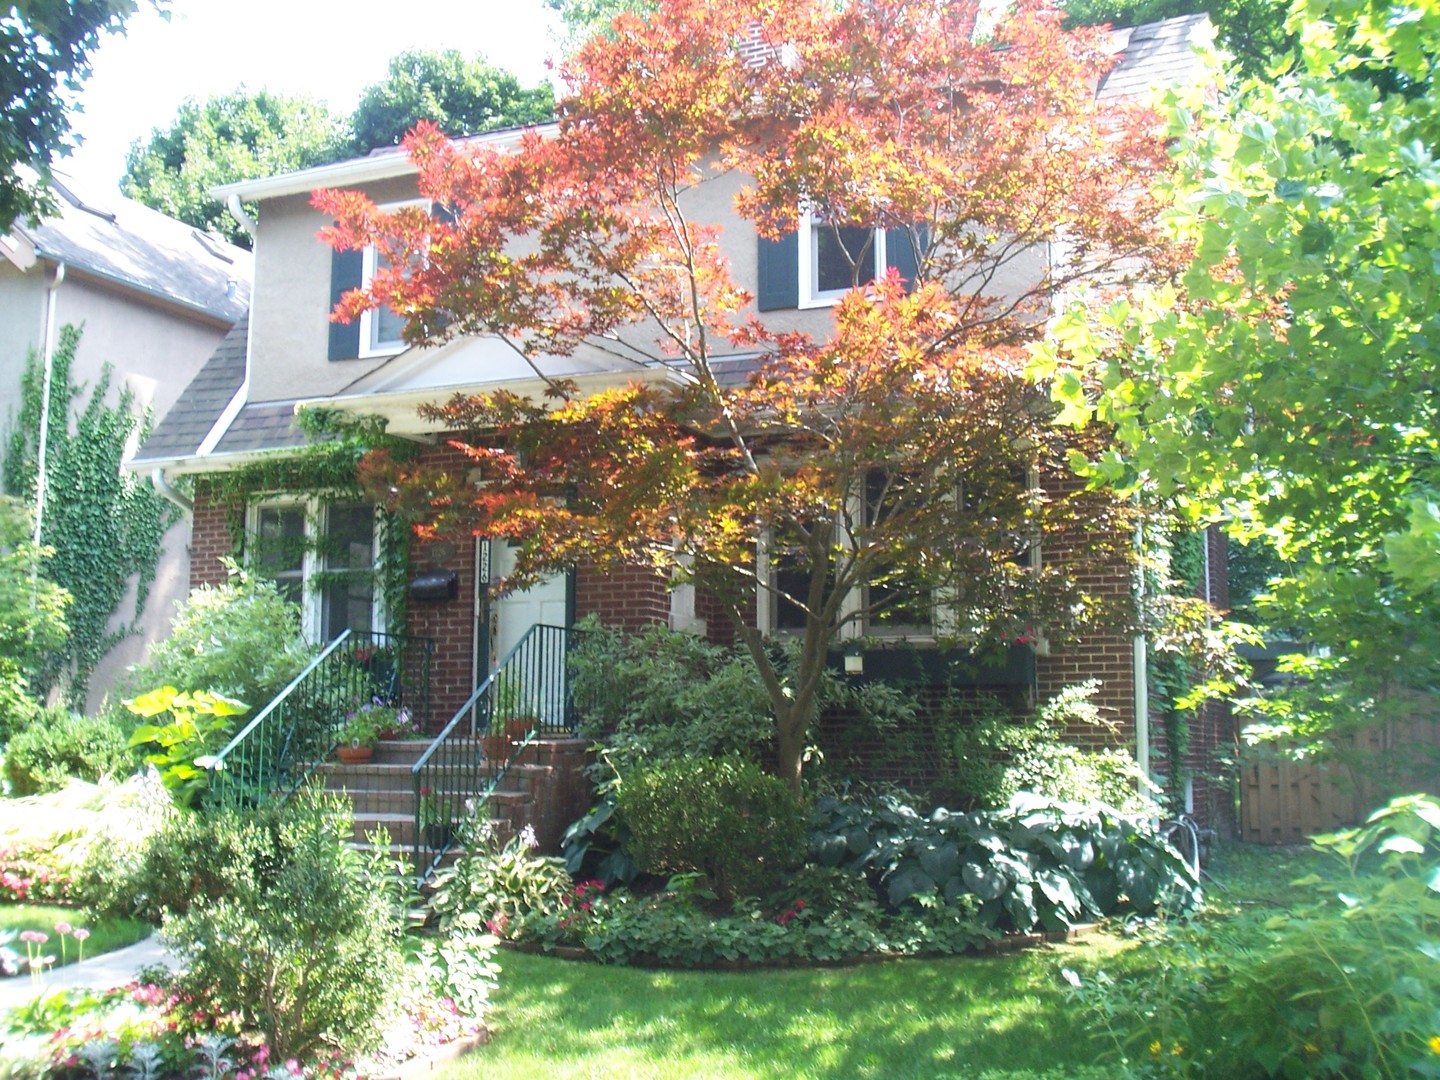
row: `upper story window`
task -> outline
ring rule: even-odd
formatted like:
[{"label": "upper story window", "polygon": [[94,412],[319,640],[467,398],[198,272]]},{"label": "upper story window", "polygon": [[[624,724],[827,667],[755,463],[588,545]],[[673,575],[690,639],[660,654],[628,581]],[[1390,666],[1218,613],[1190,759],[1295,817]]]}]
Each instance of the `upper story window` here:
[{"label": "upper story window", "polygon": [[799,229],[773,241],[759,236],[756,301],[758,311],[829,307],[849,289],[869,283],[888,267],[894,267],[909,285],[918,277],[918,258],[928,239],[925,227],[884,229],[830,223],[808,213],[801,215]]},{"label": "upper story window", "polygon": [[[329,322],[328,358],[333,361],[393,355],[407,348],[403,336],[406,320],[386,306],[364,312],[360,318],[350,323]],[[332,250],[330,304],[326,316],[348,291],[367,287],[379,269],[387,265],[373,245],[361,250]],[[382,210],[394,210],[407,205],[425,205],[421,199],[383,205]]]},{"label": "upper story window", "polygon": [[[393,354],[406,348],[403,338],[405,320],[386,305],[363,313],[359,321],[360,356],[365,357]],[[363,271],[361,287],[368,287],[377,270],[388,265],[388,261],[371,245],[363,251]]]},{"label": "upper story window", "polygon": [[247,532],[250,563],[260,575],[274,581],[284,595],[300,607],[302,628],[307,638],[319,642],[331,641],[346,629],[366,633],[383,625],[376,579],[378,532],[374,507],[360,502],[327,504],[312,500],[276,500],[251,504]]},{"label": "upper story window", "polygon": [[799,307],[829,306],[852,288],[873,282],[886,265],[886,234],[883,230],[831,223],[816,215],[806,214],[802,219],[799,240],[798,269],[800,273]]}]

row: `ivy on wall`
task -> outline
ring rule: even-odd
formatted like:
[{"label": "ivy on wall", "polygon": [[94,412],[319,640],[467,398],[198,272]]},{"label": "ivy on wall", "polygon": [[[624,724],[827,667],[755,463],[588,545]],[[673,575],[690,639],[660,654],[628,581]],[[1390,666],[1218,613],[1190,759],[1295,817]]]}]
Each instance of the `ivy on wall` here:
[{"label": "ivy on wall", "polygon": [[[120,468],[125,453],[149,433],[149,413],[137,410],[132,390],[121,388],[113,405],[107,402],[113,370],[107,364],[85,400],[85,388],[72,381],[71,372],[82,329],[67,324],[61,330],[53,359],[47,444],[47,478],[41,540],[55,552],[43,565],[43,574],[74,597],[66,615],[70,631],[62,647],[52,651],[36,673],[35,686],[42,695],[60,685],[72,707],[83,707],[94,667],[118,642],[140,631],[138,622],[155,577],[162,536],[174,518],[174,509],[155,492],[150,482]],[[32,349],[22,381],[20,406],[5,448],[3,476],[5,491],[34,504],[44,388],[43,362]],[[134,607],[112,625],[134,581]]]},{"label": "ivy on wall", "polygon": [[[317,499],[329,505],[362,502],[366,499],[358,478],[361,459],[372,450],[385,450],[394,460],[407,460],[420,452],[418,444],[387,434],[383,417],[352,417],[332,409],[313,407],[299,411],[297,424],[310,440],[304,446],[274,453],[240,467],[196,478],[207,496],[227,508],[227,524],[235,551],[244,555],[246,563],[261,573],[267,556],[285,564],[310,551],[324,564],[328,555],[341,554],[311,521],[304,537],[292,537],[270,542],[261,550],[255,537],[247,536],[246,508],[256,498],[292,496]],[[333,580],[359,581],[369,577],[380,597],[391,634],[404,634],[409,571],[410,523],[382,508],[377,511],[377,562],[372,571],[342,570],[313,573],[309,583],[318,589]]]}]

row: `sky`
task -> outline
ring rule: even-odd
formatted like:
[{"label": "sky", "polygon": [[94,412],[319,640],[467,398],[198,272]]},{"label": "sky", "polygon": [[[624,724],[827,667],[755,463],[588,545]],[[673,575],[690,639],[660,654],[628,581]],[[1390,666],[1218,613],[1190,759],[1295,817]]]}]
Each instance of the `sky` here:
[{"label": "sky", "polygon": [[58,169],[100,185],[117,185],[130,143],[170,124],[182,100],[227,93],[239,87],[320,98],[338,115],[349,115],[364,87],[383,79],[389,58],[408,48],[457,48],[469,58],[477,54],[515,73],[527,87],[547,78],[546,57],[558,55],[559,19],[538,0],[302,0],[247,0],[239,5],[215,0],[170,0],[168,22],[147,5],[128,20],[126,34],[107,37],[93,56],[93,71],[78,100],[84,112],[72,116],[72,131],[85,140],[80,150],[56,163]]}]

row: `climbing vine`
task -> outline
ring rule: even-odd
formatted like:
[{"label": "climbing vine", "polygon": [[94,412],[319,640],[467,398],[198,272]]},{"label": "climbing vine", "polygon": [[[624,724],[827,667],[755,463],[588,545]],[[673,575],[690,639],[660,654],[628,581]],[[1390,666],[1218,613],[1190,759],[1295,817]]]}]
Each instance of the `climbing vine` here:
[{"label": "climbing vine", "polygon": [[[316,499],[330,506],[368,501],[358,479],[359,462],[369,450],[385,449],[394,460],[408,460],[421,450],[415,443],[387,434],[385,419],[373,416],[353,417],[332,409],[313,407],[301,410],[296,421],[309,440],[304,446],[271,454],[235,469],[198,478],[209,497],[227,508],[227,525],[235,551],[245,553],[247,562],[263,574],[267,563],[290,564],[309,551],[323,567],[330,555],[343,555],[335,539],[327,536],[313,519],[301,535],[270,538],[247,536],[247,506],[258,497]],[[373,570],[323,570],[310,575],[311,586],[319,588],[335,580],[373,582],[385,611],[391,633],[404,634],[409,563],[410,523],[397,514],[382,508],[376,514],[377,561]]]},{"label": "climbing vine", "polygon": [[1151,648],[1148,669],[1151,706],[1160,714],[1165,737],[1164,794],[1174,813],[1183,810],[1186,782],[1193,772],[1189,759],[1192,715],[1205,701],[1226,696],[1243,684],[1242,665],[1235,650],[1241,642],[1254,642],[1254,628],[1223,620],[1201,595],[1205,572],[1205,533],[1163,528],[1152,531],[1145,593],[1150,599],[1148,616]]},{"label": "climbing vine", "polygon": [[[34,685],[41,696],[59,684],[73,707],[83,707],[94,668],[116,644],[139,631],[138,621],[155,577],[163,534],[173,519],[174,510],[155,492],[149,481],[122,470],[123,456],[149,433],[149,412],[137,409],[133,391],[123,386],[109,404],[112,370],[107,364],[87,397],[71,373],[82,330],[69,324],[62,328],[53,358],[46,458],[46,484],[41,539],[55,554],[42,564],[42,573],[74,598],[67,612],[69,632],[62,646],[50,652],[35,674]],[[22,379],[20,407],[7,443],[3,465],[5,491],[33,503],[36,495],[39,438],[45,388],[42,359],[32,350]],[[120,613],[133,581],[134,607]]]}]

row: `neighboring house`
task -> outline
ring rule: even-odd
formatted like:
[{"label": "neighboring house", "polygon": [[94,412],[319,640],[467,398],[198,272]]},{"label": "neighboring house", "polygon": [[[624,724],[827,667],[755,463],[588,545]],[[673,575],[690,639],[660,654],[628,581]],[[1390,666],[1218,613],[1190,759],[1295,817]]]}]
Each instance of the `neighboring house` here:
[{"label": "neighboring house", "polygon": [[[100,191],[57,172],[52,185],[59,208],[57,215],[30,225],[20,220],[0,241],[0,402],[4,402],[0,426],[8,430],[14,418],[27,358],[32,352],[43,357],[65,324],[84,327],[71,375],[81,385],[93,385],[105,363],[113,367],[112,390],[130,386],[138,404],[157,418],[165,414],[249,305],[252,253],[219,240],[109,190]],[[97,703],[127,666],[140,660],[148,643],[166,635],[176,601],[184,598],[189,587],[188,525],[181,522],[168,531],[156,579],[140,620],[141,634],[124,640],[101,661],[90,681],[91,704]]]},{"label": "neighboring house", "polygon": [[[293,423],[297,404],[315,404],[387,418],[390,433],[415,439],[433,459],[464,470],[466,462],[415,414],[417,406],[461,393],[502,387],[535,393],[540,382],[519,358],[496,341],[464,337],[433,348],[408,348],[400,338],[401,323],[385,310],[370,312],[350,326],[329,322],[330,311],[340,295],[363,284],[373,271],[374,252],[334,252],[316,236],[328,220],[310,205],[316,188],[359,188],[382,206],[416,200],[414,168],[402,153],[381,151],[364,158],[224,186],[216,194],[260,205],[254,302],[248,323],[236,327],[142,449],[131,467],[197,477],[192,540],[191,583],[214,582],[224,576],[218,558],[233,553],[232,525],[242,514],[247,536],[260,545],[295,537],[302,544],[267,548],[263,566],[301,603],[307,631],[316,640],[328,640],[344,628],[383,629],[384,613],[372,570],[382,542],[370,507],[327,502],[306,492],[274,492],[240,507],[215,498],[203,478],[299,447],[306,439]],[[657,623],[725,637],[705,599],[638,569],[604,575],[582,569],[513,595],[491,596],[486,584],[507,573],[506,547],[479,539],[472,545],[412,541],[409,573],[454,572],[454,595],[409,604],[407,630],[438,642],[431,687],[435,723],[448,719],[511,646],[536,622],[567,625],[589,613],[630,630]],[[738,225],[726,231],[735,282],[752,294],[772,327],[824,332],[833,296],[805,252],[810,240],[803,229],[787,243],[764,242],[739,226],[732,205],[741,177],[706,184],[690,217]],[[1063,654],[1041,655],[1027,675],[1043,694],[1088,678],[1100,679],[1123,740],[1135,739],[1137,649],[1131,637],[1102,634]],[[1202,15],[1115,32],[1123,59],[1098,90],[1102,96],[1126,96],[1198,77],[1200,65],[1188,42]],[[642,380],[664,383],[674,378],[670,368],[622,366],[601,353],[580,353],[548,363],[546,375],[572,378],[586,392]],[[1096,581],[1116,593],[1130,590],[1127,574],[1098,568]],[[1112,744],[1117,736],[1108,729],[1074,733],[1095,744]],[[756,618],[771,629],[782,616],[760,601]],[[481,138],[502,148],[517,133],[499,132]]]}]

